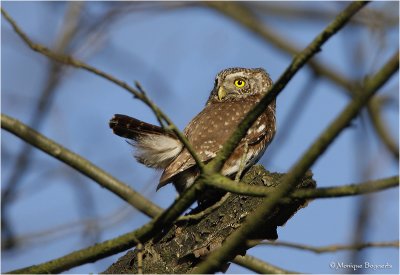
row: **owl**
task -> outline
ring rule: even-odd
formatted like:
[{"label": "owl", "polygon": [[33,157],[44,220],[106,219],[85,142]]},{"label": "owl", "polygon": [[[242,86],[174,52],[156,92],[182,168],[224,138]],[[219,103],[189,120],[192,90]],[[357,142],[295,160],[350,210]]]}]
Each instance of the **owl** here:
[{"label": "owl", "polygon": [[[191,120],[184,130],[184,134],[203,163],[207,163],[212,160],[232,134],[246,114],[258,103],[272,85],[272,81],[264,69],[260,68],[251,69],[247,68],[228,68],[218,73],[215,79],[214,86],[203,110]],[[189,152],[179,140],[175,134],[160,127],[120,114],[115,114],[108,124],[115,134],[128,139],[129,143],[135,147],[135,157],[137,161],[149,167],[163,170],[157,189],[169,183],[173,183],[177,191],[181,193],[193,183],[199,174],[199,170]],[[272,101],[249,129],[245,136],[223,166],[221,173],[226,176],[233,177],[241,167],[247,169],[259,160],[272,140],[276,131],[276,102]]]}]

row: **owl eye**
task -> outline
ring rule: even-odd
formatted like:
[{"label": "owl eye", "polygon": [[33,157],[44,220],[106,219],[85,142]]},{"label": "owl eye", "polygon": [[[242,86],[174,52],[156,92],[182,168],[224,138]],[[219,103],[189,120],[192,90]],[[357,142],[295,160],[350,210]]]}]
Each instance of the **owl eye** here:
[{"label": "owl eye", "polygon": [[244,80],[240,79],[236,79],[234,82],[234,85],[239,88],[241,88],[245,86],[246,82]]}]

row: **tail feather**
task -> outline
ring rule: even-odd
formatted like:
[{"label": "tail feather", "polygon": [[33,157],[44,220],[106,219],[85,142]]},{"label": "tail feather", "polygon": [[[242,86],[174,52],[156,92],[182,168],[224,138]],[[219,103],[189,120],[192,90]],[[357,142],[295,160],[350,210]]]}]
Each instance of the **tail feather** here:
[{"label": "tail feather", "polygon": [[141,136],[148,134],[162,135],[166,135],[176,139],[175,133],[165,131],[164,129],[158,126],[150,124],[134,118],[125,115],[119,114],[115,114],[113,118],[110,120],[109,125],[115,134],[122,137],[135,140]]},{"label": "tail feather", "polygon": [[162,128],[136,119],[125,115],[116,114],[109,122],[110,127],[116,135],[132,140],[129,143],[135,147],[135,158],[140,162],[150,167],[162,169],[169,165],[176,156],[181,152],[183,145],[172,132],[167,132]]}]

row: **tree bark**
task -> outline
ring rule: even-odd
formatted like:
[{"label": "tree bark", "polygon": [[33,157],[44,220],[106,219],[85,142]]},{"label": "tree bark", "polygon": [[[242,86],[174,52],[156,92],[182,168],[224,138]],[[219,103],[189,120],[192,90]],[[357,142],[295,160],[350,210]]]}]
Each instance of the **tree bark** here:
[{"label": "tree bark", "polygon": [[[260,205],[263,200],[268,198],[253,197],[234,194],[230,194],[221,206],[206,214],[199,219],[177,221],[170,228],[164,229],[162,233],[144,244],[141,250],[137,248],[130,251],[107,269],[104,273],[122,273],[129,274],[138,273],[138,266],[145,273],[188,273],[213,250],[221,246],[225,239],[237,228],[241,226],[247,216]],[[277,226],[282,226],[301,208],[305,207],[309,201],[302,199],[291,199],[290,201],[286,200],[280,204],[251,238],[261,240],[265,239],[274,240],[278,239]],[[267,172],[261,165],[255,165],[241,178],[244,183],[264,186],[272,191],[279,185],[284,174]],[[296,188],[315,188],[316,184],[312,177],[312,173],[308,172],[297,184]],[[235,254],[244,255],[249,247],[241,247]],[[198,206],[188,214],[200,213],[203,209]]]}]

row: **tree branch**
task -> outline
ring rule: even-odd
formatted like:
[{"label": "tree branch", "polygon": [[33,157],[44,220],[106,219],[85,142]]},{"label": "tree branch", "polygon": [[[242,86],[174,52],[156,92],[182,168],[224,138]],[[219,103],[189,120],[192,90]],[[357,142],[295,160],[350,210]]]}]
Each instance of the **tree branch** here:
[{"label": "tree branch", "polygon": [[399,176],[394,176],[392,177],[386,178],[378,180],[370,181],[363,183],[346,185],[342,186],[334,187],[324,187],[312,190],[316,192],[308,192],[308,190],[297,190],[290,195],[291,198],[309,198],[307,199],[316,198],[330,198],[366,194],[383,190],[395,187],[399,187]]},{"label": "tree branch", "polygon": [[253,256],[246,255],[244,256],[236,256],[234,260],[233,261],[234,263],[247,268],[251,270],[260,274],[300,274],[300,273],[292,271],[290,271],[274,266]]},{"label": "tree branch", "polygon": [[[247,219],[246,223],[231,235],[227,239],[222,247],[209,255],[207,259],[192,272],[197,273],[209,273],[219,270],[220,266],[234,257],[234,253],[235,249],[244,243],[246,239],[259,225],[260,221],[272,211],[279,201],[293,190],[294,184],[327,148],[339,134],[358,114],[367,102],[386,81],[398,70],[399,62],[398,51],[382,69],[373,77],[365,81],[364,91],[351,101],[344,110],[324,132],[320,136],[293,167],[285,177],[281,186]],[[343,26],[350,18],[357,11],[366,3],[362,2],[353,2],[327,27],[328,32],[324,31],[315,41],[325,41],[339,26]],[[307,52],[311,50],[316,46],[313,41],[310,48],[306,49],[304,55],[308,56]],[[295,57],[294,65],[298,62],[301,64],[302,59],[296,62]]]},{"label": "tree branch", "polygon": [[293,190],[293,183],[296,182],[326,149],[338,135],[351,121],[360,111],[362,108],[381,86],[398,70],[399,62],[398,52],[397,52],[382,69],[373,77],[366,81],[363,93],[360,93],[358,97],[351,101],[345,109],[334,121],[320,136],[293,167],[285,177],[281,186],[248,218],[246,223],[231,235],[227,239],[223,246],[212,254],[194,270],[194,273],[208,273],[217,271],[224,262],[228,261],[236,255],[232,255],[236,248],[246,242],[246,237],[250,235],[259,225],[260,221],[272,211],[279,201]]},{"label": "tree branch", "polygon": [[[218,208],[211,212],[201,212],[202,206],[193,209],[191,213],[202,213],[203,217],[199,219],[179,220],[154,238],[143,244],[143,272],[152,274],[167,273],[174,273],[185,274],[192,271],[206,256],[223,244],[228,236],[244,223],[251,214],[266,198],[251,197],[231,194]],[[252,239],[264,239],[273,240],[277,238],[277,226],[281,226],[300,209],[308,204],[307,200],[301,199],[294,199],[289,202],[285,202],[274,208],[274,212],[263,220],[257,231],[252,235]],[[265,181],[269,183],[266,187],[273,193],[280,185],[284,174],[266,172],[260,164],[252,167],[244,176],[242,180],[247,184],[265,186]],[[126,273],[133,274],[138,272],[139,266],[137,259],[140,253],[136,250],[127,252],[103,273]],[[310,173],[294,184],[296,189],[315,188],[315,183]],[[249,247],[245,245],[239,248],[236,252],[242,256]]]},{"label": "tree branch", "polygon": [[169,118],[166,114],[164,114],[158,106],[142,91],[134,89],[126,83],[98,69],[68,55],[54,52],[42,45],[34,42],[25,34],[3,8],[1,8],[1,13],[10,24],[18,35],[32,50],[44,55],[58,62],[71,66],[85,70],[108,80],[131,93],[134,97],[142,101],[151,109],[158,119],[161,118],[168,124],[168,129],[174,132],[187,149],[195,161],[201,172],[203,169],[204,165],[184,135]]},{"label": "tree branch", "polygon": [[358,2],[353,2],[353,3],[341,13],[337,16],[335,20],[325,28],[325,30],[314,39],[301,53],[297,54],[289,66],[278,80],[261,100],[246,116],[239,125],[236,130],[225,144],[221,150],[213,160],[208,165],[212,170],[219,171],[222,167],[224,163],[228,158],[239,143],[247,131],[258,117],[266,108],[279,94],[291,79],[316,53],[320,51],[322,45],[346,24],[355,13],[369,2]]},{"label": "tree branch", "polygon": [[[151,108],[151,109],[158,117],[162,117],[168,125],[169,129],[175,133],[191,154],[200,169],[204,166],[184,136],[166,115],[143,93],[134,89],[124,82],[98,69],[73,58],[70,56],[58,54],[39,44],[32,42],[22,31],[11,17],[1,7],[1,11],[6,20],[11,24],[14,30],[32,50],[36,51],[46,56],[64,64],[83,69],[110,81],[126,90],[142,101]],[[202,189],[204,184],[200,182],[195,186],[193,185],[182,193],[179,199],[175,201],[172,205],[156,218],[147,224],[135,231],[136,233],[131,236],[131,242],[127,242],[126,246],[119,247],[120,250],[113,253],[120,252],[127,249],[135,244],[135,239],[144,242],[152,237],[152,235],[162,230],[163,226],[168,226],[184,212],[196,199],[196,192]],[[62,259],[60,262],[52,261],[39,266],[47,267],[49,263],[54,270],[58,270],[58,263],[62,263]],[[86,253],[89,261],[92,259],[90,248]],[[75,258],[73,253],[66,259],[71,259]],[[112,254],[106,254],[107,256]]]},{"label": "tree branch", "polygon": [[[255,205],[259,205],[263,198],[250,198],[242,196],[231,195],[228,199],[218,210],[211,213],[206,213],[208,219],[182,221],[178,221],[174,224],[168,220],[159,217],[154,219],[150,222],[138,229],[118,237],[63,256],[44,263],[8,272],[6,273],[22,273],[26,274],[39,273],[58,273],[80,265],[98,260],[131,248],[139,242],[144,244],[146,250],[154,239],[150,240],[152,236],[164,229],[164,233],[158,236],[159,242],[162,247],[161,252],[171,249],[176,245],[178,240],[184,241],[188,240],[187,236],[193,236],[192,234],[186,235],[181,232],[177,238],[171,239],[169,236],[178,232],[174,228],[178,227],[189,232],[195,232],[194,228],[201,228],[208,230],[210,225],[204,226],[211,219],[216,221],[220,219],[220,209],[224,208],[225,222],[216,223],[213,225],[224,226],[227,230],[215,231],[216,234],[225,234],[217,240],[223,240],[232,231],[237,227],[232,227],[233,219],[230,215],[234,212],[236,224],[243,223],[243,214],[251,213]],[[290,204],[286,204],[282,207],[273,215],[266,220],[267,224],[262,229],[258,237],[267,234],[269,238],[277,238],[276,227],[283,224],[300,208],[307,202],[301,199],[295,199]],[[277,185],[281,184],[282,174],[272,173],[268,173],[260,166],[256,166],[251,168],[243,178],[247,183],[258,184],[264,184],[263,177],[273,177],[274,184],[268,187],[275,190]],[[180,245],[181,254],[173,253],[175,261],[166,259],[168,265],[172,265],[185,253],[192,255],[196,251],[195,247]],[[309,175],[295,185],[299,188],[315,188],[315,183]],[[157,267],[153,264],[148,265],[149,257],[144,260],[144,273],[150,267],[153,271],[157,268],[165,270],[166,265]],[[205,239],[203,242],[208,240],[216,242],[218,241],[211,236],[203,235],[195,240]],[[124,256],[127,260],[126,266],[132,267],[130,253]],[[181,266],[181,268],[194,268],[190,264]],[[232,206],[236,205],[237,211],[232,211]],[[240,212],[239,209],[247,209],[245,213]],[[110,269],[107,273],[111,273]]]},{"label": "tree branch", "polygon": [[[224,2],[206,1],[202,3],[234,21],[258,36],[266,42],[271,44],[279,50],[291,55],[297,55],[301,50],[292,45],[294,44],[286,40],[277,33],[267,27],[257,16],[254,11],[244,4],[236,2]],[[353,97],[359,88],[358,84],[348,79],[343,75],[320,63],[312,59],[308,64],[315,75],[320,75],[331,81],[333,83],[343,88],[349,95]],[[398,161],[399,158],[399,150],[394,140],[390,137],[376,107],[378,107],[371,100],[371,106],[368,107],[369,116],[378,135],[384,144]]]},{"label": "tree branch", "polygon": [[138,230],[122,235],[121,236],[89,247],[81,250],[76,251],[66,255],[41,264],[31,266],[7,272],[5,273],[16,274],[50,274],[59,273],[80,265],[96,261],[103,258],[110,256],[130,248],[137,244],[137,240],[136,236],[139,235]]},{"label": "tree branch", "polygon": [[371,101],[368,105],[368,112],[371,119],[372,125],[373,125],[376,132],[382,141],[385,146],[393,156],[395,159],[399,160],[399,148],[395,140],[391,137],[387,128],[382,118],[381,113],[381,109],[383,102],[384,98],[376,98],[375,100],[371,100]]},{"label": "tree branch", "polygon": [[[8,207],[13,199],[16,191],[24,176],[31,166],[32,156],[32,147],[25,143],[17,154],[15,164],[7,181],[3,182],[1,196],[1,223],[3,240],[8,240],[2,243],[7,249],[12,248],[15,244],[14,233],[10,225],[10,221]],[[46,78],[47,78],[37,101],[33,103],[33,112],[29,124],[33,128],[39,129],[41,126],[53,103],[57,89],[62,82],[66,69],[62,64],[49,60]],[[80,26],[79,25],[83,4],[76,2],[70,2],[64,16],[61,29],[56,39],[53,47],[55,52],[66,52],[71,45],[73,40],[77,35]]]},{"label": "tree branch", "polygon": [[320,247],[295,243],[279,241],[271,242],[265,242],[249,241],[248,244],[249,246],[262,245],[275,246],[279,246],[293,248],[297,249],[310,251],[318,254],[325,253],[336,252],[344,250],[360,250],[368,248],[399,248],[400,244],[398,240],[397,241],[385,242],[375,242],[359,243],[348,245],[343,245],[337,244],[333,245],[321,246]]},{"label": "tree branch", "polygon": [[[375,192],[399,186],[399,177],[397,176],[387,178],[355,184],[352,184],[334,187],[324,187],[311,190],[298,190],[289,195],[290,198],[328,198],[359,195]],[[247,185],[239,182],[240,183],[235,182],[228,178],[216,176],[212,181],[207,182],[207,185],[213,186],[232,193],[253,196],[266,196],[271,195],[269,190],[262,186]]]},{"label": "tree branch", "polygon": [[[272,44],[277,49],[286,53],[291,56],[296,55],[302,51],[297,48],[290,42],[286,40],[270,29],[258,19],[256,14],[250,9],[243,4],[238,2],[210,1],[204,1],[203,4],[217,11],[238,23],[261,38],[266,42]],[[322,75],[335,84],[340,86],[350,92],[353,88],[354,84],[352,83],[342,75],[328,67],[321,64],[315,61],[310,61],[309,65],[316,75]]]},{"label": "tree branch", "polygon": [[52,156],[72,167],[84,175],[92,179],[101,186],[105,188],[118,196],[128,203],[136,208],[143,213],[150,217],[154,217],[160,213],[161,213],[162,209],[147,199],[127,185],[119,181],[96,166],[87,160],[49,139],[32,129],[17,120],[10,117],[4,114],[1,114],[1,127],[35,147]]}]

